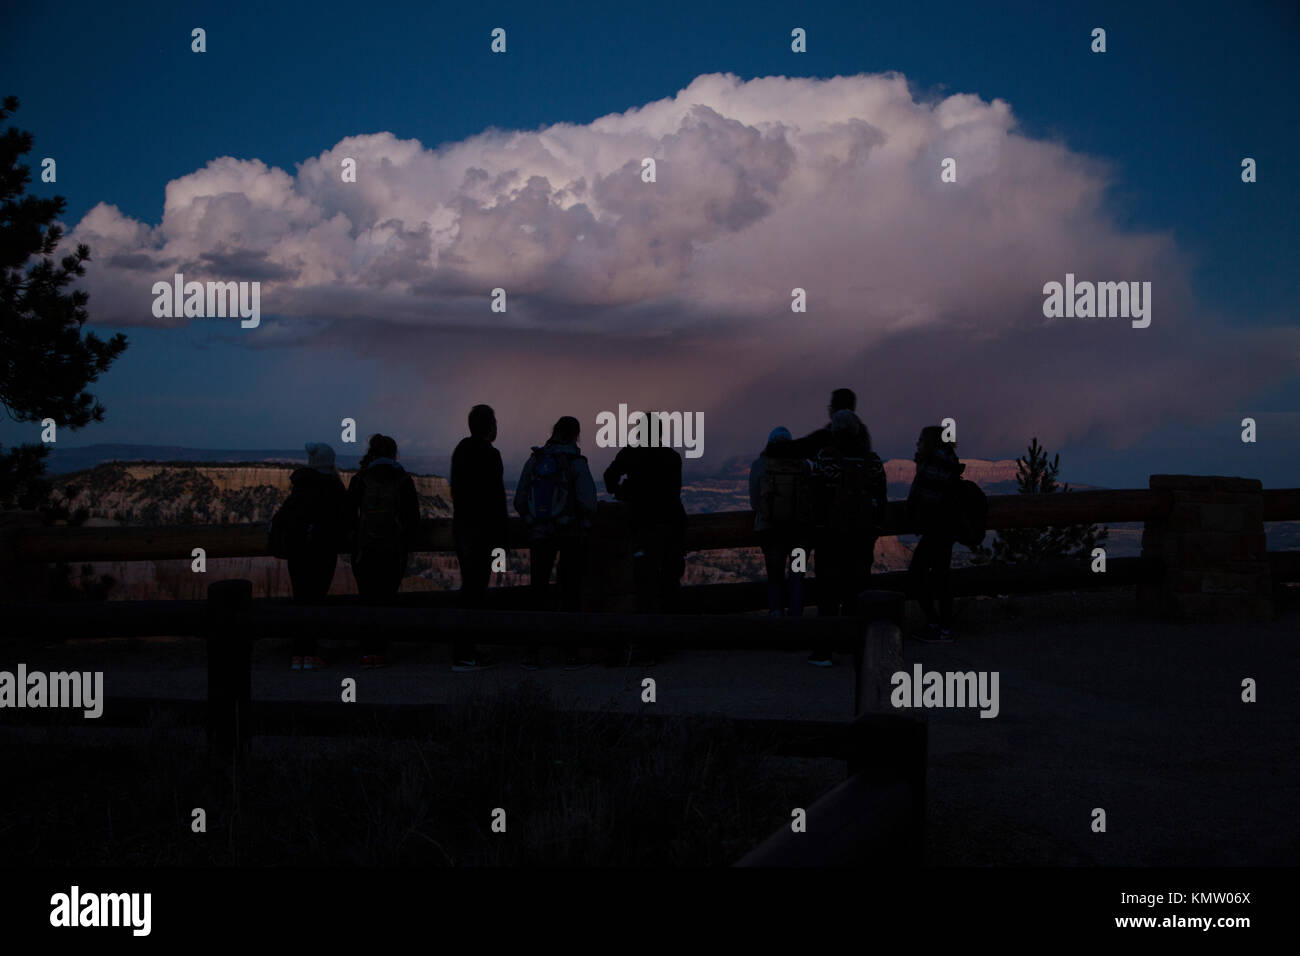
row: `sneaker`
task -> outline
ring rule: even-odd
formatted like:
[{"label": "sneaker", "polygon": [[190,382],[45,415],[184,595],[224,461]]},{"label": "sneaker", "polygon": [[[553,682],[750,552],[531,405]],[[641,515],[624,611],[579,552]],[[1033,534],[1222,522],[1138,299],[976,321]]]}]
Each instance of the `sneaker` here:
[{"label": "sneaker", "polygon": [[564,669],[569,671],[583,669],[590,666],[590,662],[583,659],[577,650],[566,654],[564,662]]},{"label": "sneaker", "polygon": [[305,656],[302,660],[301,670],[324,670],[326,665],[324,660],[318,656]]},{"label": "sneaker", "polygon": [[927,624],[926,626],[915,633],[914,636],[918,641],[925,643],[952,643],[952,639],[951,630],[942,628],[935,625]]},{"label": "sneaker", "polygon": [[830,655],[819,652],[814,652],[807,657],[807,661],[810,665],[818,667],[830,667],[834,665]]},{"label": "sneaker", "polygon": [[469,672],[481,670],[496,666],[496,661],[486,655],[480,654],[473,658],[454,660],[451,666],[452,672]]},{"label": "sneaker", "polygon": [[301,671],[304,667],[304,659],[300,656],[293,656],[291,659],[291,670],[296,671]]},{"label": "sneaker", "polygon": [[370,654],[361,656],[361,667],[364,669],[376,669],[386,667],[387,665],[384,655],[376,654]]}]

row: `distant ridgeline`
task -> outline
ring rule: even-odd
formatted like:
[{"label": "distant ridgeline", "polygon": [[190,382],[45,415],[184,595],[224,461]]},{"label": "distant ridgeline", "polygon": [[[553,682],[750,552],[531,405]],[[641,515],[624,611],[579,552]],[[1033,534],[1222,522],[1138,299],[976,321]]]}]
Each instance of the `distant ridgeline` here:
[{"label": "distant ridgeline", "polygon": [[[86,507],[93,525],[168,526],[195,524],[266,523],[290,490],[289,476],[301,463],[263,459],[236,461],[148,460],[107,461],[82,470],[55,474],[54,491],[72,511]],[[686,479],[682,499],[689,513],[748,509],[748,460],[731,459],[717,476]],[[968,460],[966,474],[992,494],[1014,493],[1016,462]],[[444,517],[452,514],[448,481],[441,476],[413,474],[424,517]],[[891,498],[905,497],[914,469],[912,461],[893,459],[885,463]],[[355,471],[342,467],[340,473],[345,484]]]},{"label": "distant ridgeline", "polygon": [[[194,524],[267,523],[290,490],[290,475],[300,464],[267,462],[214,463],[133,461],[102,463],[90,469],[59,475],[54,478],[54,493],[65,501],[70,510],[86,507],[92,525],[167,526]],[[446,479],[436,476],[414,475],[423,515],[430,517],[448,516],[451,512],[449,488]],[[345,485],[354,472],[344,469],[339,472]]]},{"label": "distant ridgeline", "polygon": [[[227,461],[103,461],[88,469],[53,475],[54,494],[72,510],[87,508],[89,525],[150,527],[210,524],[266,524],[290,490],[289,476],[302,461],[248,460],[255,452],[233,452]],[[251,579],[258,597],[287,596],[290,592],[284,563],[269,557],[211,559],[207,576],[191,574],[189,560],[96,563],[93,573],[110,575],[116,583],[109,593],[111,599],[203,598],[207,582],[224,576]],[[735,458],[712,476],[687,475],[681,496],[689,513],[747,510],[749,459]],[[764,563],[757,547],[691,553],[687,558],[686,585],[762,580]],[[453,554],[419,553],[412,556],[404,590],[451,589],[459,586],[459,571]],[[1016,462],[967,460],[966,474],[993,495],[1015,492]],[[449,483],[441,476],[412,474],[425,518],[451,515]],[[874,565],[877,571],[905,569],[912,553],[906,539],[887,537],[877,541]],[[1112,525],[1108,553],[1119,555],[1139,553],[1141,524],[1130,527]],[[893,459],[885,463],[891,498],[905,497],[914,469],[912,461]],[[494,586],[527,584],[527,553],[511,553],[509,571],[494,580]],[[335,580],[333,593],[350,593],[356,588],[344,557]],[[956,565],[967,563],[968,553],[960,547],[954,557]],[[339,472],[345,483],[354,472],[346,467]]]}]

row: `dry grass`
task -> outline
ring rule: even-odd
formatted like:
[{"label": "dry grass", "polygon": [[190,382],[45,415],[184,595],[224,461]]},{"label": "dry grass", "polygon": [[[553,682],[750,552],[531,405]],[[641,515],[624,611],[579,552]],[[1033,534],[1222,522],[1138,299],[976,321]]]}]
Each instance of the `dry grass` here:
[{"label": "dry grass", "polygon": [[[369,738],[257,737],[252,757],[237,786],[211,783],[199,732],[160,725],[145,731],[43,729],[7,732],[8,767],[22,766],[23,774],[11,776],[0,816],[0,865],[505,865],[620,866],[730,864],[842,777],[842,765],[834,761],[797,761],[745,749],[723,722],[703,718],[668,726],[652,725],[634,716],[563,711],[535,684],[524,683],[513,694],[463,697],[450,723],[425,740],[384,740],[382,726]],[[207,834],[191,833],[192,808],[207,809]],[[492,811],[506,809],[506,833],[492,832]]]}]

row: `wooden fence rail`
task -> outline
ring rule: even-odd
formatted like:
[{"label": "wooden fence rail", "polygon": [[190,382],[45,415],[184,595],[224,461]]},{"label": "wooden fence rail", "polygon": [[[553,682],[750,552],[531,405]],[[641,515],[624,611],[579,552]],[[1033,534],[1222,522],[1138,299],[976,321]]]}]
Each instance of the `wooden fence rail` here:
[{"label": "wooden fence rail", "polygon": [[[25,562],[189,559],[193,548],[202,546],[208,558],[268,556],[266,526],[233,524],[148,528],[118,527],[39,527],[22,529],[15,534],[18,554]],[[1158,490],[1137,489],[1075,492],[1038,496],[1013,495],[989,496],[989,530],[1082,523],[1144,522],[1169,512],[1169,493]],[[731,511],[688,515],[685,547],[692,551],[756,546],[752,511]],[[450,518],[423,519],[415,544],[416,551],[454,552]],[[1265,521],[1300,517],[1300,488],[1265,491]],[[884,529],[884,535],[916,533],[917,529],[907,522],[904,502],[889,502]],[[602,502],[597,519],[597,533],[621,521],[621,506]],[[508,544],[515,547],[527,546],[527,530],[520,518],[511,519]]]},{"label": "wooden fence rail", "polygon": [[[560,647],[608,646],[621,642],[651,640],[709,650],[748,649],[807,649],[826,639],[846,651],[851,650],[858,629],[854,618],[819,618],[814,615],[799,618],[739,617],[716,614],[563,613],[528,610],[464,610],[452,607],[425,606],[367,607],[343,598],[315,607],[300,607],[286,600],[252,600],[244,623],[252,639],[286,639],[306,634],[329,640],[354,640],[367,630],[380,630],[396,641],[446,643],[463,634],[467,640],[507,646],[543,643]],[[97,637],[127,637],[201,635],[211,630],[211,603],[201,601],[126,601],[5,605],[6,628],[0,640],[83,638],[90,631]]]},{"label": "wooden fence rail", "polygon": [[[248,723],[252,736],[379,737],[386,739],[439,739],[445,731],[457,727],[459,713],[453,706],[439,703],[413,704],[354,703],[343,707],[326,701],[252,701]],[[874,760],[873,754],[892,763],[903,742],[894,733],[903,717],[872,714],[855,721],[755,718],[708,717],[735,734],[743,746],[774,755],[853,762]],[[209,717],[206,699],[107,696],[104,701],[103,715],[94,721],[95,728],[141,729],[160,724],[171,727],[205,727]],[[9,725],[65,727],[83,729],[89,726],[79,711],[63,708],[32,708],[14,712],[6,721]],[[635,721],[664,726],[689,726],[700,719],[696,715],[663,713],[594,711],[616,723]]]},{"label": "wooden fence rail", "polygon": [[[1044,563],[1026,567],[970,567],[955,570],[952,578],[955,595],[998,594],[1150,584],[1144,607],[1173,606],[1191,612],[1216,601],[1226,614],[1266,610],[1268,579],[1275,586],[1300,579],[1300,558],[1289,552],[1264,553],[1262,522],[1300,518],[1300,489],[1261,489],[1258,482],[1190,476],[1152,476],[1150,489],[990,496],[988,522],[991,531],[1079,523],[1145,522],[1142,558],[1110,558],[1104,575],[1075,562]],[[0,588],[10,598],[42,590],[37,578],[26,589],[19,580],[25,572],[51,561],[189,560],[197,547],[209,558],[266,556],[266,529],[259,525],[212,525],[165,528],[42,527],[19,521],[0,526],[0,563],[14,571]],[[584,586],[584,608],[605,611],[631,610],[631,561],[625,508],[621,504],[602,502],[594,522],[589,570]],[[734,511],[689,515],[684,546],[689,552],[756,546],[752,511]],[[680,609],[690,613],[723,613],[764,608],[767,599],[761,582],[685,588]],[[451,519],[424,519],[415,542],[416,551],[452,551]],[[493,609],[522,610],[532,604],[525,589],[493,589],[488,599]],[[889,503],[884,534],[912,533],[903,502]],[[907,582],[900,571],[874,576],[871,586],[904,591]],[[514,518],[506,545],[522,546],[527,540],[527,528]],[[806,605],[816,604],[816,578],[807,580]],[[1203,594],[1159,603],[1176,589]],[[1247,595],[1244,602],[1218,597],[1233,591]],[[455,597],[446,594],[432,601],[449,607]]]},{"label": "wooden fence rail", "polygon": [[894,712],[886,704],[889,674],[902,666],[900,626],[904,596],[900,593],[874,590],[861,594],[862,619],[866,634],[861,648],[866,660],[856,663],[859,686],[856,702],[858,716],[852,726],[860,731],[861,746],[849,759],[849,778],[806,808],[805,827],[797,832],[789,822],[782,825],[766,840],[736,863],[739,867],[799,867],[852,866],[887,859],[918,867],[924,861],[927,746],[927,724],[923,719]]},{"label": "wooden fence rail", "polygon": [[[128,601],[6,604],[5,611],[8,634],[60,640],[82,636],[91,631],[102,637],[141,637],[200,634],[208,605],[203,600],[144,600]],[[1147,562],[1140,558],[1111,558],[1105,574],[1095,574],[1078,562],[1049,562],[1029,568],[986,566],[954,569],[951,578],[956,596],[1037,593],[1052,590],[1082,590],[1138,584],[1148,575]],[[743,582],[682,587],[677,610],[684,615],[727,615],[765,609],[768,600],[765,582]],[[457,610],[460,598],[456,591],[421,591],[398,594],[392,608],[375,610]],[[491,588],[484,597],[485,610],[528,612],[535,607],[536,593],[527,586]],[[1300,552],[1270,553],[1275,580],[1300,580]],[[452,615],[439,618],[427,617],[423,627],[402,640],[446,640],[436,635],[458,618]],[[871,587],[906,592],[907,574],[901,571],[872,574]],[[323,612],[332,616],[361,606],[356,595],[330,596]],[[262,607],[275,616],[294,606],[288,598],[255,600],[255,614]],[[809,617],[814,618],[818,589],[815,576],[804,580],[804,597]]]}]

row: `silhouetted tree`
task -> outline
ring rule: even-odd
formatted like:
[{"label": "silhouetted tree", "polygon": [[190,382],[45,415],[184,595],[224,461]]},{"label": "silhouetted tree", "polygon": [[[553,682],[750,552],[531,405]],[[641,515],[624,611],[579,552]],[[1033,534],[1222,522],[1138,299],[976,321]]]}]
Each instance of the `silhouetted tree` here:
[{"label": "silhouetted tree", "polygon": [[[994,539],[991,548],[981,547],[973,552],[978,563],[1030,564],[1049,559],[1072,558],[1088,559],[1095,545],[1107,538],[1109,532],[1090,523],[1042,528],[1018,528],[1001,530]],[[1026,455],[1018,457],[1018,494],[1048,494],[1069,491],[1068,485],[1058,485],[1059,452],[1049,460],[1047,451],[1033,437]]]},{"label": "silhouetted tree", "polygon": [[[74,278],[83,275],[91,252],[83,243],[56,265],[52,258],[64,232],[54,221],[66,209],[65,197],[40,198],[24,194],[31,180],[30,169],[19,160],[33,148],[33,134],[10,126],[0,138],[0,403],[14,421],[38,421],[50,417],[60,428],[75,429],[103,419],[104,407],[85,390],[126,349],[127,341],[119,332],[106,342],[92,333],[82,334],[88,296],[85,291],[64,291]],[[43,478],[48,448],[34,444],[17,447],[0,456],[0,507],[42,507],[49,493],[49,483]],[[6,119],[19,108],[17,97],[8,96],[0,107],[0,120]]]}]

